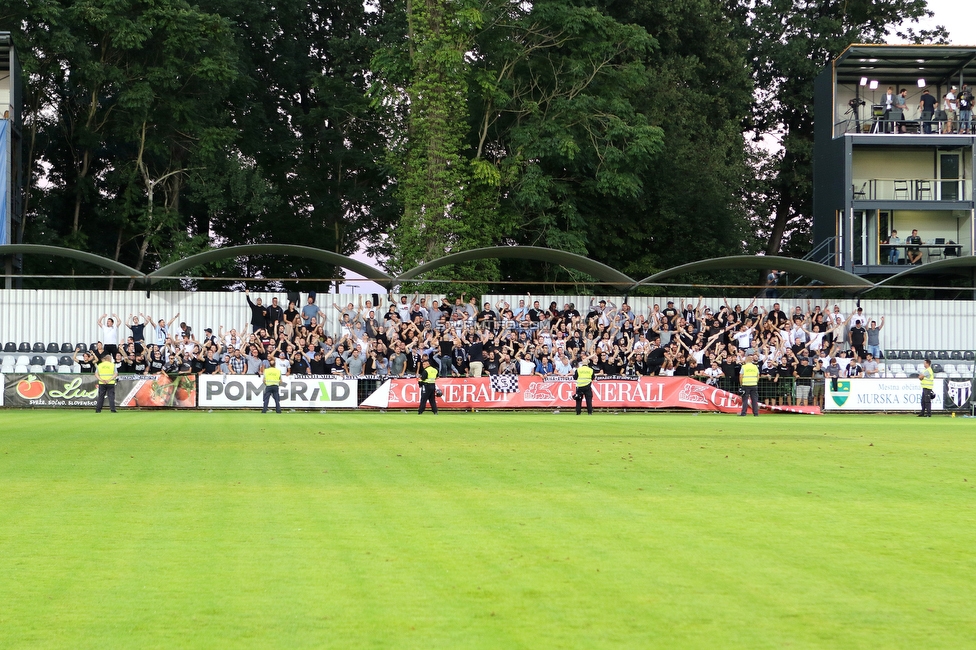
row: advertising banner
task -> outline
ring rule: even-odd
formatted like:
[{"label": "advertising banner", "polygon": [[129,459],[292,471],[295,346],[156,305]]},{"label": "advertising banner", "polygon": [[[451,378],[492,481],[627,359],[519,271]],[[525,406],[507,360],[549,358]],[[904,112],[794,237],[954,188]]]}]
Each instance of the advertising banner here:
[{"label": "advertising banner", "polygon": [[[921,387],[918,379],[883,379],[853,378],[837,380],[837,390],[833,389],[829,380],[825,384],[825,410],[866,411],[921,411]],[[944,380],[940,378],[934,380],[934,397],[932,403],[932,411],[943,410]]]},{"label": "advertising banner", "polygon": [[[575,385],[574,381],[547,377],[502,375],[478,378],[457,378],[438,380],[437,385],[445,394],[437,400],[439,407],[468,409],[506,408],[575,408]],[[593,385],[594,407],[633,408],[686,408],[698,410],[738,413],[741,408],[741,397],[686,377],[643,377],[596,380]],[[363,408],[416,408],[419,403],[419,387],[416,379],[392,379],[385,382],[361,404]],[[761,412],[785,412],[819,414],[819,407],[786,406],[774,407],[761,406]]]},{"label": "advertising banner", "polygon": [[[83,408],[94,407],[97,394],[97,380],[94,374],[39,373],[35,374],[10,374],[4,376],[3,405],[9,407],[44,408]],[[196,404],[196,382],[193,376],[170,377],[164,374],[156,375],[120,375],[116,387],[116,402],[118,407],[171,408],[194,408]]]},{"label": "advertising banner", "polygon": [[[336,379],[331,376],[303,376],[302,378],[284,377],[279,390],[282,408],[307,409],[342,408],[357,408],[357,379]],[[260,376],[221,375],[200,375],[198,402],[199,408],[261,408],[263,404],[264,385]]]}]

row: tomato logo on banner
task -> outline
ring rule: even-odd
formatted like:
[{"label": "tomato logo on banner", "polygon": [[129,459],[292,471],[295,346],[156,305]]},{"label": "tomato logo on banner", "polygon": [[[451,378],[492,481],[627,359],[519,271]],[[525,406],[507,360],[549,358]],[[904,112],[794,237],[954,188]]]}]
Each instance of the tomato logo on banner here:
[{"label": "tomato logo on banner", "polygon": [[19,381],[16,387],[16,391],[21,398],[28,400],[35,400],[41,398],[45,392],[45,387],[43,382],[33,375],[29,375],[24,379]]}]

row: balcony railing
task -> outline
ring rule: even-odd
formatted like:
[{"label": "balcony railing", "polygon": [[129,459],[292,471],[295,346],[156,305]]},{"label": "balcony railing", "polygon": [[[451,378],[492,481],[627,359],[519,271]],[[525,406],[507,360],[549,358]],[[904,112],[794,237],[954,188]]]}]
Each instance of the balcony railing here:
[{"label": "balcony railing", "polygon": [[867,178],[854,179],[851,189],[853,201],[971,201],[971,182],[966,179],[913,178]]},{"label": "balcony railing", "polygon": [[970,135],[976,132],[976,122],[963,122],[958,119],[954,121],[933,119],[886,119],[868,117],[861,120],[856,120],[851,118],[840,121],[834,124],[834,137],[839,137],[845,134],[920,135]]}]

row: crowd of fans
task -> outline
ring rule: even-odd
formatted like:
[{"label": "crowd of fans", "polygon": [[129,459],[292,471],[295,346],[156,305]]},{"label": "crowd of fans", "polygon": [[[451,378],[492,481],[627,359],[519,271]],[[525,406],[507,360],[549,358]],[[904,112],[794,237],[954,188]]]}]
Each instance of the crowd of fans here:
[{"label": "crowd of fans", "polygon": [[[107,353],[114,356],[120,373],[184,373],[257,375],[272,356],[284,375],[332,375],[381,378],[415,376],[424,357],[429,358],[441,376],[523,375],[570,376],[583,357],[591,359],[597,376],[691,376],[725,389],[736,389],[740,365],[747,354],[758,353],[762,376],[767,384],[766,399],[780,403],[821,404],[825,378],[878,376],[879,337],[885,319],[869,320],[861,310],[845,315],[837,305],[797,305],[787,314],[777,301],[770,305],[730,305],[725,298],[713,308],[698,297],[697,303],[654,305],[645,313],[635,313],[629,304],[593,299],[582,313],[573,303],[541,305],[539,300],[521,299],[516,306],[503,301],[481,304],[474,298],[437,301],[429,296],[389,296],[387,308],[369,301],[322,307],[311,294],[301,307],[291,301],[285,309],[274,296],[269,304],[245,295],[251,313],[250,322],[239,328],[205,328],[200,336],[184,321],[175,327],[179,314],[167,321],[141,313],[122,320],[116,313],[97,319],[102,338],[93,350],[74,354],[83,371],[92,372],[98,359]],[[322,324],[329,321],[323,308],[338,311],[338,331],[327,331]]]}]

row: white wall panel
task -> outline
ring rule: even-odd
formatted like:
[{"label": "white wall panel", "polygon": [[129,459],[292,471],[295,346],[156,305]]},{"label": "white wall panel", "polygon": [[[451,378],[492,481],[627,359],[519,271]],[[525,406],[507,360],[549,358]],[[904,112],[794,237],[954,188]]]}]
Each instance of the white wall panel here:
[{"label": "white wall panel", "polygon": [[[179,311],[178,323],[185,320],[199,336],[205,327],[239,328],[250,321],[250,313],[243,294],[232,292],[153,292],[147,297],[144,291],[0,290],[0,342],[94,342],[102,335],[95,322],[102,313],[116,313],[124,320],[129,314],[148,313],[155,319],[170,319]],[[917,349],[976,350],[976,301],[906,301],[862,300],[861,305],[869,318],[887,317],[881,338],[883,349]],[[514,308],[523,299],[529,307],[537,299],[544,307],[555,300],[560,308],[569,301],[584,315],[590,303],[591,296],[522,295],[485,295],[480,302],[508,301]],[[326,325],[330,332],[337,331],[338,314],[332,307],[333,301],[340,306],[370,299],[371,295],[319,294],[318,303],[328,317]],[[697,303],[697,298],[659,296],[630,298],[629,302],[636,312],[646,314],[654,302],[664,308],[670,298],[678,304]],[[262,297],[266,302],[277,295],[280,304],[287,306],[287,294],[251,293],[252,298]],[[847,315],[855,308],[854,300],[834,300]],[[782,300],[782,309],[788,313],[796,303],[806,309],[806,302]],[[750,297],[728,297],[730,304],[748,305]],[[703,303],[715,309],[722,305],[721,298],[708,298]],[[621,296],[595,296],[596,301],[604,297],[619,305]],[[382,295],[383,303],[376,312],[385,313],[388,304]],[[758,304],[769,307],[774,301],[763,298]]]}]

